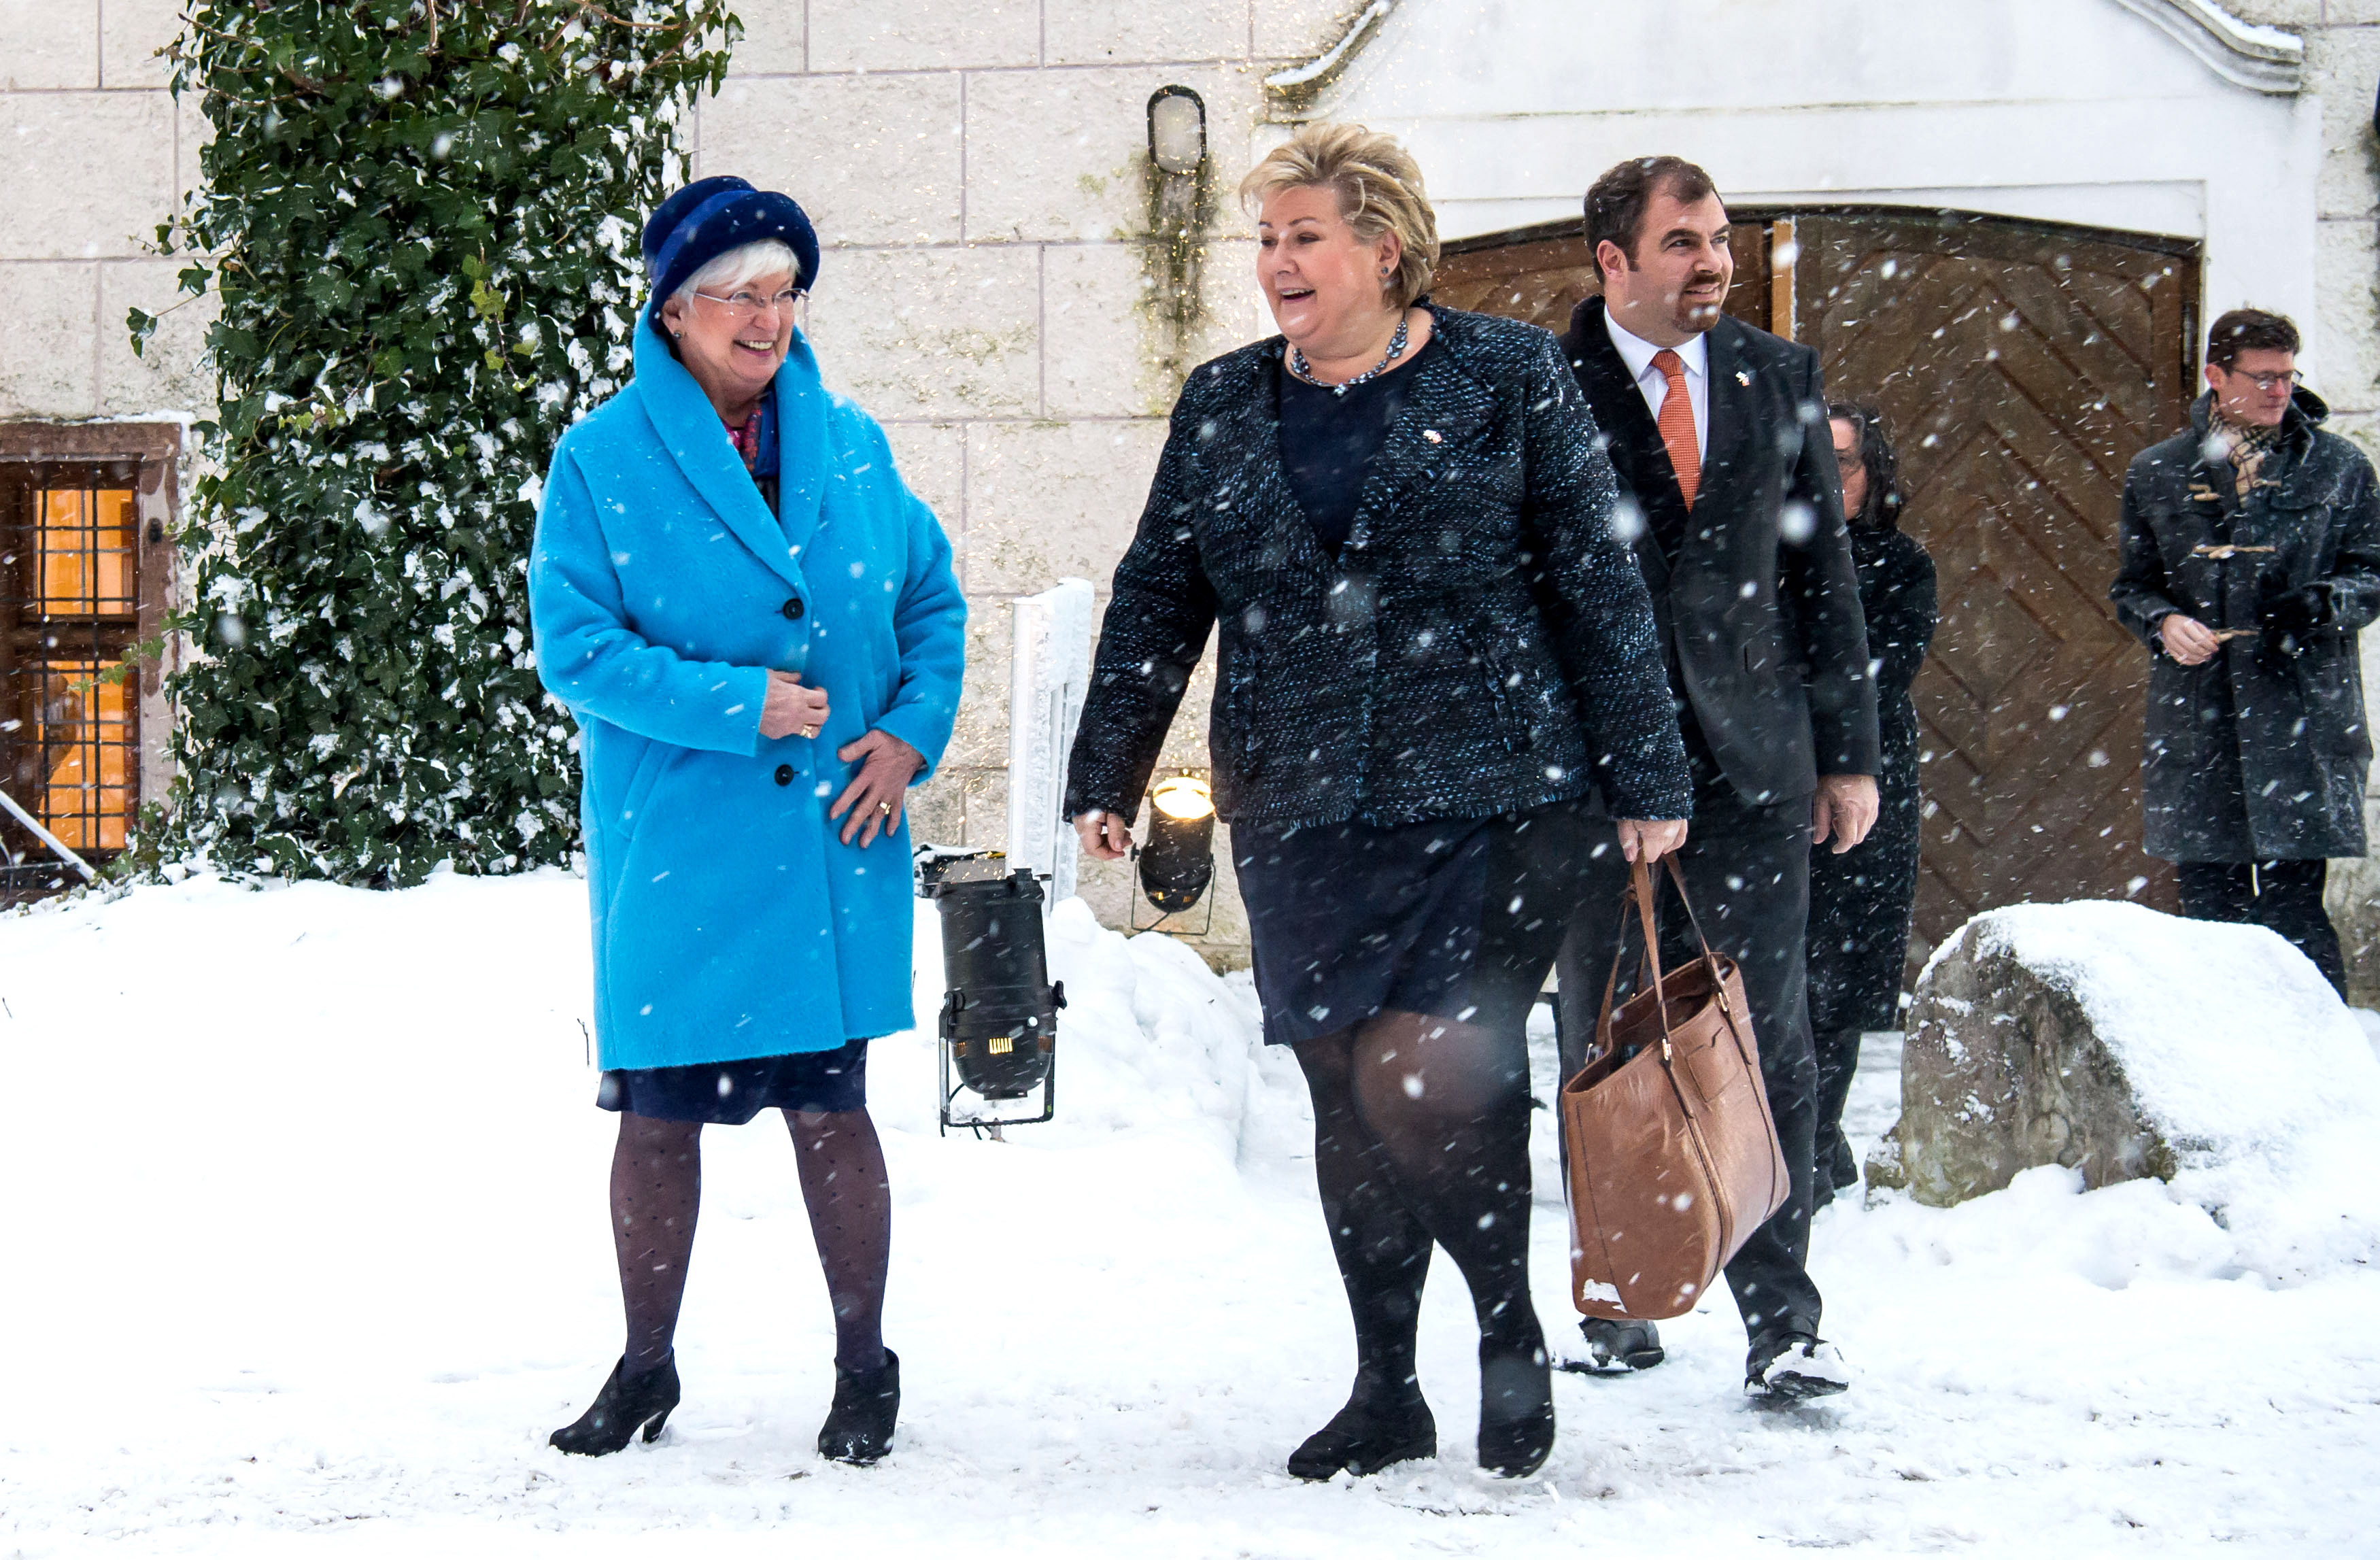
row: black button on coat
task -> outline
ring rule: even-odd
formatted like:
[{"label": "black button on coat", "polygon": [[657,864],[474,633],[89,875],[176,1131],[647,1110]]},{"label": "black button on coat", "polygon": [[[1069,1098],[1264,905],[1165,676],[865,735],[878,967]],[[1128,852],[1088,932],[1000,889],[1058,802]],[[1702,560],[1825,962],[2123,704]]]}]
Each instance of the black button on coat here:
[{"label": "black button on coat", "polygon": [[1278,824],[1483,817],[1582,796],[1597,785],[1619,817],[1684,818],[1691,791],[1649,602],[1639,570],[1609,528],[1616,486],[1591,413],[1549,334],[1514,322],[1430,306],[1440,350],[1416,362],[1405,406],[1374,461],[1347,543],[1335,557],[1324,548],[1294,499],[1281,456],[1273,375],[1284,344],[1273,336],[1198,367],[1184,385],[1137,534],[1118,567],[1070,767],[1066,810],[1134,813],[1210,628],[1220,622],[1217,686],[1209,725],[1218,811],[1227,822]]},{"label": "black button on coat", "polygon": [[[2350,442],[2322,430],[2327,406],[2301,388],[2250,494],[2239,500],[2232,464],[2208,443],[2211,395],[2192,407],[2192,430],[2143,451],[2128,469],[2119,534],[2119,567],[2110,593],[2120,621],[2152,649],[2143,764],[2144,849],[2177,862],[2361,857],[2367,849],[2362,799],[2372,753],[2355,634],[2380,615],[2380,496],[2371,464]],[[2259,630],[2227,641],[2208,662],[2188,668],[2163,652],[2157,627],[2178,610],[2213,628]],[[2267,630],[2267,617],[2290,596],[2321,620],[2302,635]],[[2258,550],[2215,555],[2224,546]]]}]

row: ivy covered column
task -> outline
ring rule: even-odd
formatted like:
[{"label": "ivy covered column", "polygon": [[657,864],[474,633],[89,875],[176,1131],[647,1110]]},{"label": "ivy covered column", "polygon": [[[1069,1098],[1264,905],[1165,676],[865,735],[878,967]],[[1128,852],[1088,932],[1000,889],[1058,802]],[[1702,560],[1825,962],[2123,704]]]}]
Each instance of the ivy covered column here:
[{"label": "ivy covered column", "polygon": [[[391,885],[416,884],[442,860],[464,871],[503,872],[566,860],[577,839],[575,734],[535,675],[524,581],[542,472],[560,433],[628,378],[642,215],[685,176],[675,128],[693,94],[723,79],[732,24],[724,0],[197,0],[174,51],[176,93],[197,93],[214,133],[200,160],[204,187],[159,242],[190,257],[184,289],[220,299],[210,342],[221,384],[218,419],[199,425],[204,466],[184,544],[195,658],[167,686],[177,708],[176,804],[164,847],[230,870]],[[128,321],[137,347],[155,322],[136,311]]]}]

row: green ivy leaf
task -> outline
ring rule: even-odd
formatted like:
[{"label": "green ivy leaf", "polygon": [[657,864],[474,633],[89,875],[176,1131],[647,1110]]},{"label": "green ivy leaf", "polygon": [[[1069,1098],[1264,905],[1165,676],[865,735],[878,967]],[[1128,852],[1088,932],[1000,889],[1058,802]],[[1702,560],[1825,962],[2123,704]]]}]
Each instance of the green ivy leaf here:
[{"label": "green ivy leaf", "polygon": [[[178,775],[171,815],[140,835],[156,860],[205,857],[222,866],[391,885],[421,881],[442,859],[468,871],[505,871],[567,860],[577,843],[577,740],[528,664],[525,562],[536,518],[526,498],[562,432],[621,384],[608,364],[643,290],[637,260],[592,242],[607,217],[635,225],[687,172],[668,127],[724,73],[725,0],[641,0],[633,12],[560,0],[443,6],[435,55],[419,0],[293,6],[285,0],[190,0],[172,55],[176,90],[199,102],[212,129],[199,150],[201,191],[159,235],[159,251],[184,254],[183,290],[214,295],[206,335],[220,387],[180,544],[191,605],[175,625],[208,652],[168,676]],[[135,310],[126,321],[137,349],[155,332],[156,317]],[[536,324],[536,341],[490,339],[509,320]]]}]

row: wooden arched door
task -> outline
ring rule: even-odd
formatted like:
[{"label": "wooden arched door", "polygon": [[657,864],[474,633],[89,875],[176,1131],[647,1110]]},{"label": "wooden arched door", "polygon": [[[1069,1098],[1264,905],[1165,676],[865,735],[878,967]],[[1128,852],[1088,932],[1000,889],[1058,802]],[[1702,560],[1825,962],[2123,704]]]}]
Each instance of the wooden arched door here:
[{"label": "wooden arched door", "polygon": [[[1926,810],[1912,962],[1976,911],[2015,902],[2125,896],[2174,908],[2171,870],[2140,851],[2139,767],[2147,655],[2117,624],[2105,595],[2113,571],[2123,472],[2134,454],[2183,427],[2192,393],[2200,278],[2191,243],[1964,214],[1868,209],[1736,213],[1737,279],[1729,311],[1818,348],[1830,395],[1878,403],[1895,440],[1910,500],[1904,522],[1937,564],[1943,615],[1933,652],[1915,687]],[[1561,328],[1595,277],[1574,223],[1452,243],[1433,292],[1439,300]]]}]

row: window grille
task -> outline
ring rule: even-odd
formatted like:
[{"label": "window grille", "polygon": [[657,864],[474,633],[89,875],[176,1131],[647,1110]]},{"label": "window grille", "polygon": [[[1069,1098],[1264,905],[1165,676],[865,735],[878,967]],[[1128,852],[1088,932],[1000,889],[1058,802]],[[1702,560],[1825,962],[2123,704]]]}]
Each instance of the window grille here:
[{"label": "window grille", "polygon": [[[46,466],[24,470],[0,496],[0,771],[12,796],[71,848],[98,859],[125,847],[140,795],[139,699],[133,681],[117,671],[138,637],[140,613],[140,499],[128,468]],[[10,896],[46,890],[60,866],[30,834],[12,823],[0,830],[7,862],[0,868],[0,891]]]}]

